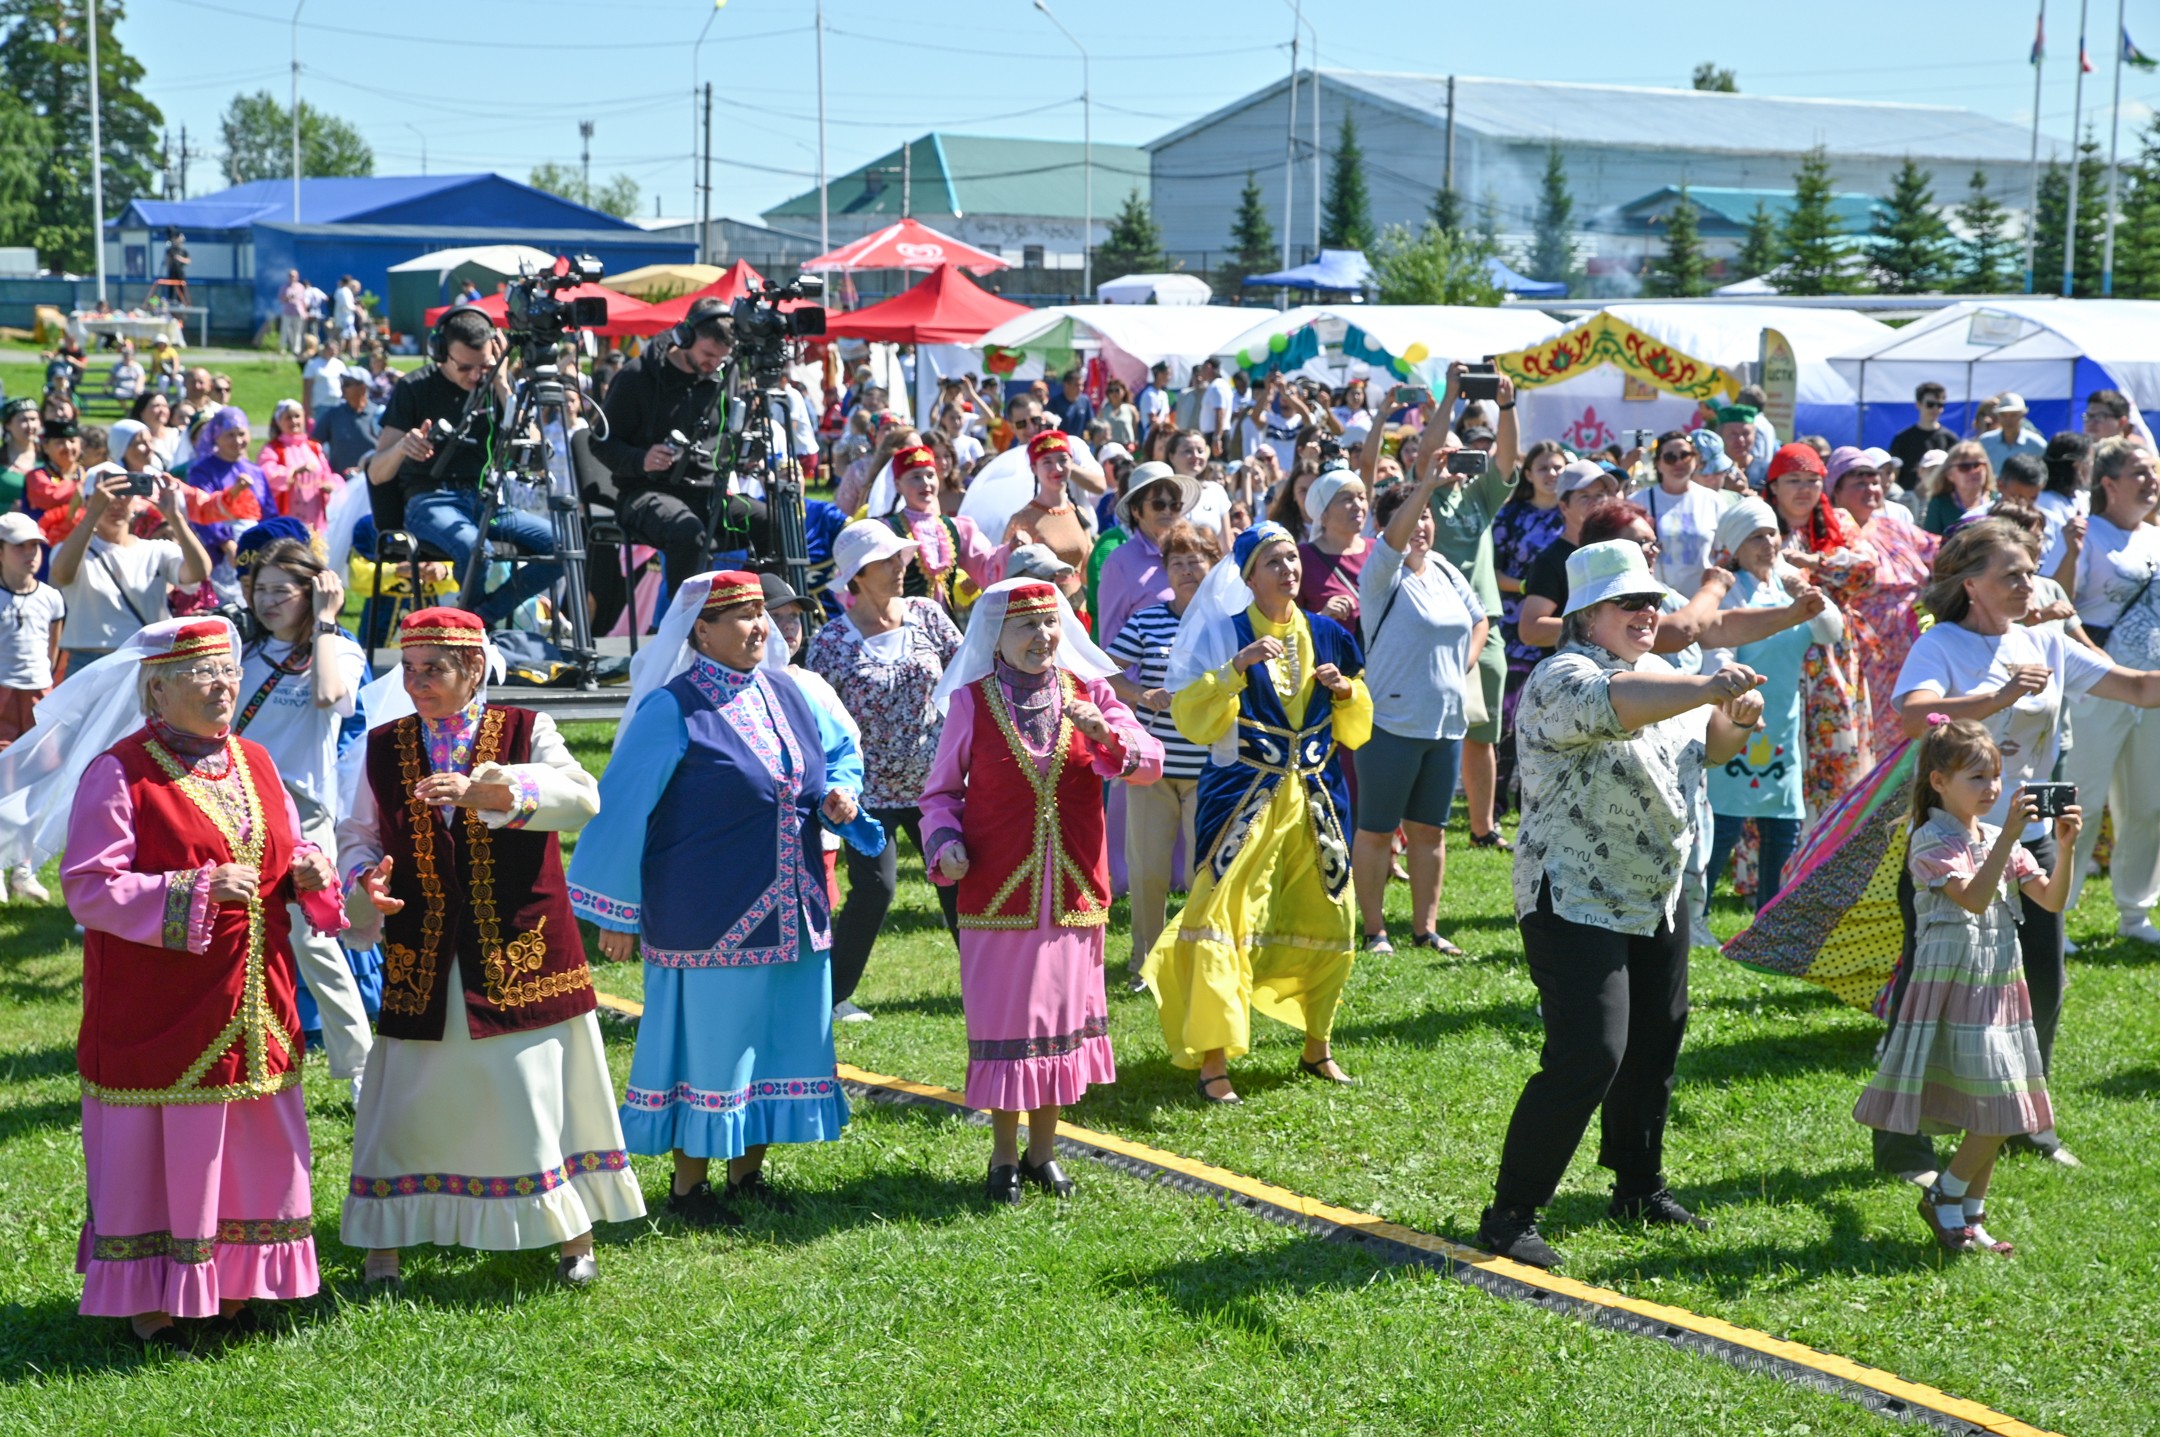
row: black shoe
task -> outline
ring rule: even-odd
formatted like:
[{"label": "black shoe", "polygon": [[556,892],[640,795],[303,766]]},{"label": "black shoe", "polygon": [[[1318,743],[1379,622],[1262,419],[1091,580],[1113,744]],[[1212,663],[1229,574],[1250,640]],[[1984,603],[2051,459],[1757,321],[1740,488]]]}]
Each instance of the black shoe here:
[{"label": "black shoe", "polygon": [[687,1225],[696,1228],[743,1225],[743,1217],[724,1206],[712,1190],[708,1181],[701,1180],[686,1192],[676,1193],[671,1190],[666,1205],[666,1213]]},{"label": "black shoe", "polygon": [[782,1215],[793,1215],[798,1211],[795,1203],[783,1192],[774,1188],[764,1180],[761,1167],[738,1179],[727,1180],[724,1195],[725,1201],[734,1206],[746,1201],[754,1201],[774,1213]]},{"label": "black shoe", "polygon": [[1022,1180],[1033,1184],[1060,1199],[1068,1198],[1076,1188],[1073,1180],[1067,1176],[1055,1158],[1048,1160],[1039,1166],[1031,1164],[1023,1154],[1018,1167],[1019,1176]]},{"label": "black shoe", "polygon": [[1337,1086],[1356,1086],[1359,1080],[1347,1075],[1337,1076],[1328,1071],[1327,1065],[1333,1057],[1317,1061],[1308,1061],[1300,1057],[1299,1068],[1306,1075]]},{"label": "black shoe", "polygon": [[177,1361],[196,1361],[197,1357],[192,1338],[180,1328],[179,1323],[173,1321],[145,1336],[136,1333],[130,1322],[129,1333],[147,1354],[157,1353]]},{"label": "black shoe", "polygon": [[1021,1168],[1014,1165],[993,1165],[988,1170],[985,1182],[985,1198],[993,1204],[1018,1205],[1022,1199],[1022,1183]]},{"label": "black shoe", "polygon": [[1223,1106],[1234,1105],[1242,1105],[1243,1099],[1233,1091],[1227,1091],[1220,1096],[1209,1091],[1213,1084],[1229,1084],[1229,1077],[1226,1073],[1212,1077],[1204,1077],[1198,1080],[1197,1087],[1198,1094],[1203,1101],[1210,1104]]},{"label": "black shoe", "polygon": [[1559,1267],[1560,1257],[1545,1241],[1537,1230],[1535,1209],[1487,1207],[1483,1213],[1475,1239],[1476,1245],[1494,1254],[1541,1269],[1550,1270]]},{"label": "black shoe", "polygon": [[1694,1214],[1679,1203],[1668,1188],[1661,1187],[1651,1193],[1624,1197],[1616,1193],[1609,1207],[1609,1216],[1617,1221],[1642,1223],[1655,1226],[1684,1226],[1700,1231],[1710,1231],[1713,1223]]}]

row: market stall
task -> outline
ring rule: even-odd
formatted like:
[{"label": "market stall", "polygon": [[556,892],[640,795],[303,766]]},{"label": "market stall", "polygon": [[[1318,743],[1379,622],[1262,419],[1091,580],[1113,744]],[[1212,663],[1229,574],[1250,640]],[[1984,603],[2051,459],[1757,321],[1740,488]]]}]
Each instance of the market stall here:
[{"label": "market stall", "polygon": [[1454,360],[1477,361],[1491,354],[1533,344],[1561,330],[1560,323],[1534,309],[1464,306],[1344,305],[1301,306],[1273,315],[1230,337],[1218,352],[1256,377],[1270,369],[1310,372],[1333,383],[1363,374],[1443,388],[1448,364]]},{"label": "market stall", "polygon": [[899,295],[857,311],[829,315],[826,332],[829,339],[850,339],[915,346],[915,414],[926,419],[933,413],[938,379],[981,368],[980,343],[985,335],[1002,324],[1033,314],[1033,310],[980,289],[956,266],[947,263]]}]

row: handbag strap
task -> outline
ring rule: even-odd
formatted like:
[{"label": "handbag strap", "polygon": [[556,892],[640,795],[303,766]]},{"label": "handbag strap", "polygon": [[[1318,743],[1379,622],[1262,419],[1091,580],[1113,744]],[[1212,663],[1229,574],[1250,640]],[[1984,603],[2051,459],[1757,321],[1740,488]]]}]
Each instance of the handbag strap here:
[{"label": "handbag strap", "polygon": [[121,601],[140,626],[147,626],[151,621],[144,616],[133,601],[125,586],[125,581],[107,551],[99,550],[93,555],[99,562],[112,581]]}]

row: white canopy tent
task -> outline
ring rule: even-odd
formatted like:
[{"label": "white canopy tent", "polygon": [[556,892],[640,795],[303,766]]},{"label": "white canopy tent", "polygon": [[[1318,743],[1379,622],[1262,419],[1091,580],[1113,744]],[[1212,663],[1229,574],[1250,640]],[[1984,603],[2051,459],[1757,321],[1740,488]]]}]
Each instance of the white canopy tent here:
[{"label": "white canopy tent", "polygon": [[1203,306],[1212,303],[1213,291],[1199,276],[1182,273],[1129,274],[1097,285],[1097,299],[1105,304],[1176,306]]},{"label": "white canopy tent", "polygon": [[1229,306],[1101,304],[1049,307],[1009,321],[982,337],[981,346],[1028,352],[1031,357],[1055,352],[1097,350],[1106,368],[1136,391],[1147,383],[1150,367],[1157,362],[1169,363],[1173,385],[1186,385],[1195,364],[1222,351],[1223,341],[1252,323],[1253,311]]},{"label": "white canopy tent", "polygon": [[429,272],[442,276],[463,265],[474,264],[508,275],[516,275],[527,269],[542,271],[554,263],[556,255],[529,245],[506,243],[446,249],[429,253],[388,267],[388,273]]},{"label": "white canopy tent", "polygon": [[1961,431],[1970,427],[1973,404],[2007,390],[2021,395],[2031,408],[2027,422],[2044,434],[2078,427],[2085,400],[2097,389],[2118,388],[2139,411],[2160,410],[2160,302],[2110,299],[2073,300],[2020,298],[1966,302],[1952,306],[1868,343],[1841,347],[1829,361],[1856,393],[1869,443],[1880,443],[1913,420],[1915,386],[1926,381],[1945,385],[1951,407],[1943,422]]},{"label": "white canopy tent", "polygon": [[1451,361],[1477,362],[1488,355],[1527,347],[1560,332],[1565,327],[1547,314],[1525,307],[1328,304],[1300,306],[1272,315],[1230,338],[1218,352],[1249,369],[1280,363],[1286,370],[1299,368],[1324,351],[1339,350],[1345,362],[1407,378],[1415,374],[1438,391]]}]

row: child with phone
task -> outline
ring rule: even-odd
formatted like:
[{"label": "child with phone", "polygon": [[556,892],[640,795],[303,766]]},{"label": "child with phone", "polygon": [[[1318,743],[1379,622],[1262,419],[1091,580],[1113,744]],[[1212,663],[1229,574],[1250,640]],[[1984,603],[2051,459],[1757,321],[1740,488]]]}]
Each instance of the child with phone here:
[{"label": "child with phone", "polygon": [[2025,825],[2040,817],[2032,790],[2021,786],[2000,829],[1981,820],[2000,796],[2002,754],[1986,728],[1976,721],[1930,714],[1914,770],[1908,862],[1915,891],[1913,965],[1898,1016],[1876,1074],[1855,1105],[1854,1117],[1866,1126],[1897,1133],[1964,1132],[1952,1161],[1920,1198],[1919,1214],[1943,1250],[2010,1255],[2014,1245],[1991,1236],[1984,1224],[1984,1200],[2000,1150],[2008,1136],[2047,1131],[2053,1118],[2017,936],[2017,890],[2045,909],[2060,913],[2068,896],[2082,811],[2072,803],[2053,822],[2060,856],[2051,875],[2019,843]]}]

